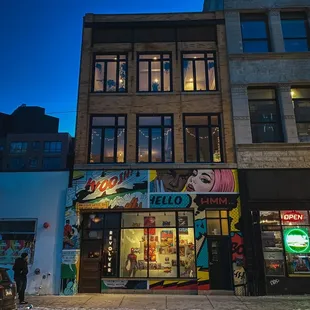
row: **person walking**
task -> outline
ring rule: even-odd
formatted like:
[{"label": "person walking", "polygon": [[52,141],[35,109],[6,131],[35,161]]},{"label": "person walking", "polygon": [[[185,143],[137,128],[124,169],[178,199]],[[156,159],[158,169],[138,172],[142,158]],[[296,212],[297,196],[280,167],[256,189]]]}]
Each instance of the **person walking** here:
[{"label": "person walking", "polygon": [[13,267],[14,275],[14,279],[16,283],[17,287],[17,292],[19,296],[19,300],[20,304],[27,304],[29,303],[25,301],[25,292],[27,284],[28,264],[28,253],[22,253],[20,257],[15,260],[15,263]]}]

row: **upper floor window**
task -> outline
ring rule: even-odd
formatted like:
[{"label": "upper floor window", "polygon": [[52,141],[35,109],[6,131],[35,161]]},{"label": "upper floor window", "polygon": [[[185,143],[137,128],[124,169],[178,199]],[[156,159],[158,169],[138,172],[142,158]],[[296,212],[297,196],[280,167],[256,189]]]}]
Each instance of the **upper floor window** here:
[{"label": "upper floor window", "polygon": [[293,52],[308,51],[310,46],[309,42],[309,24],[305,13],[294,12],[296,13],[281,13],[281,20],[283,36],[285,48],[285,51],[289,52]]},{"label": "upper floor window", "polygon": [[173,162],[174,158],[173,141],[173,119],[172,115],[141,115],[137,117],[137,162]]},{"label": "upper floor window", "polygon": [[32,142],[32,149],[36,151],[40,149],[40,141],[36,141]]},{"label": "upper floor window", "polygon": [[296,122],[298,135],[300,143],[301,142],[310,142],[310,88],[292,88],[291,91],[292,100],[295,113]]},{"label": "upper floor window", "polygon": [[250,114],[251,125],[252,133],[252,139],[253,143],[276,142],[283,142],[283,135],[281,125],[281,119],[278,106],[276,95],[276,90],[272,88],[248,88],[248,98]]},{"label": "upper floor window", "polygon": [[43,160],[43,169],[46,170],[52,170],[61,169],[62,167],[61,162],[61,158],[59,157],[44,157]]},{"label": "upper floor window", "polygon": [[89,163],[125,163],[125,153],[126,131],[126,115],[107,115],[105,116],[94,116],[91,118],[90,139],[90,146]]},{"label": "upper floor window", "polygon": [[36,158],[30,158],[29,161],[29,168],[37,168],[38,164],[38,159]]},{"label": "upper floor window", "polygon": [[221,122],[219,114],[201,114],[197,115],[193,114],[184,114],[184,135],[185,157],[185,162],[222,162],[223,160],[222,152],[221,129]]},{"label": "upper floor window", "polygon": [[172,81],[171,58],[171,53],[146,54],[142,54],[138,53],[138,77],[137,90],[141,92],[166,92],[172,91]]},{"label": "upper floor window", "polygon": [[211,52],[200,52],[196,53],[182,53],[182,67],[183,89],[185,91],[212,91],[217,90],[216,73],[216,68],[215,53]]},{"label": "upper floor window", "polygon": [[253,53],[270,52],[270,48],[268,27],[267,16],[264,14],[241,14],[241,27],[243,46],[243,52],[248,53]]},{"label": "upper floor window", "polygon": [[11,142],[10,147],[10,153],[23,153],[27,152],[28,144],[27,142]]},{"label": "upper floor window", "polygon": [[94,92],[127,92],[127,55],[114,54],[116,55],[96,55],[95,60],[94,77],[93,88]]},{"label": "upper floor window", "polygon": [[44,152],[49,153],[61,153],[62,149],[62,142],[58,141],[49,141],[44,143]]}]

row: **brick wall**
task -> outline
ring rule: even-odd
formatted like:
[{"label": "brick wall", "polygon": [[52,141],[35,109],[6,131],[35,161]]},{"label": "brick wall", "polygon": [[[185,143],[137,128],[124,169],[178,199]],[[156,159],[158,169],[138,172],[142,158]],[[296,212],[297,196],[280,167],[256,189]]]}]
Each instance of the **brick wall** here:
[{"label": "brick wall", "polygon": [[[202,113],[219,112],[223,113],[225,156],[228,163],[235,163],[230,94],[225,39],[225,25],[217,25],[217,33],[219,42],[217,46],[215,42],[175,42],[143,44],[137,43],[132,46],[132,44],[97,44],[91,47],[91,28],[84,29],[81,59],[80,84],[78,99],[78,112],[77,119],[75,165],[87,164],[89,136],[89,119],[91,114],[100,113],[123,113],[127,114],[127,163],[134,163],[136,159],[136,113],[174,113],[174,134],[175,162],[180,163],[184,162],[182,117],[182,113]],[[220,91],[211,93],[195,93],[187,94],[181,92],[181,66],[180,51],[205,51],[208,50],[217,50],[218,80]],[[144,52],[155,51],[170,51],[172,55],[173,93],[142,94],[136,93],[136,62],[135,58],[138,51]],[[128,94],[101,94],[91,93],[92,63],[93,52],[128,52]],[[176,47],[178,55],[178,61],[176,55]],[[187,13],[187,18],[192,17]],[[95,16],[96,21],[100,18]],[[87,15],[86,20],[91,17]]]}]

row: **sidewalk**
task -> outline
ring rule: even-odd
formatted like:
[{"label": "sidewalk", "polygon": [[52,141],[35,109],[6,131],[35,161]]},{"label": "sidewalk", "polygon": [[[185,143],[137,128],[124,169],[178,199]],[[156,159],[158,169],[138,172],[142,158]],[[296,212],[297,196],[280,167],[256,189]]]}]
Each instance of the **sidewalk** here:
[{"label": "sidewalk", "polygon": [[310,310],[310,296],[294,296],[272,297],[249,297],[227,296],[209,295],[211,296],[175,295],[134,295],[130,294],[126,295],[114,294],[94,294],[82,295],[71,296],[28,296],[29,303],[33,305],[34,310],[64,309],[73,310],[77,309],[82,310],[108,310],[116,309],[123,310],[136,309],[159,310],[225,310],[229,309],[240,310]]}]

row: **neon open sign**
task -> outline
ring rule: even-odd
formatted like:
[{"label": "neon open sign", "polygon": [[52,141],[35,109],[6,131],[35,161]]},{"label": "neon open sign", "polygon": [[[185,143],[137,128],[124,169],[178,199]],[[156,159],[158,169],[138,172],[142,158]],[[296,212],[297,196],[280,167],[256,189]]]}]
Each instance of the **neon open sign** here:
[{"label": "neon open sign", "polygon": [[303,222],[304,220],[304,214],[294,211],[288,211],[290,212],[286,212],[282,215],[282,219],[283,221],[292,222]]}]

